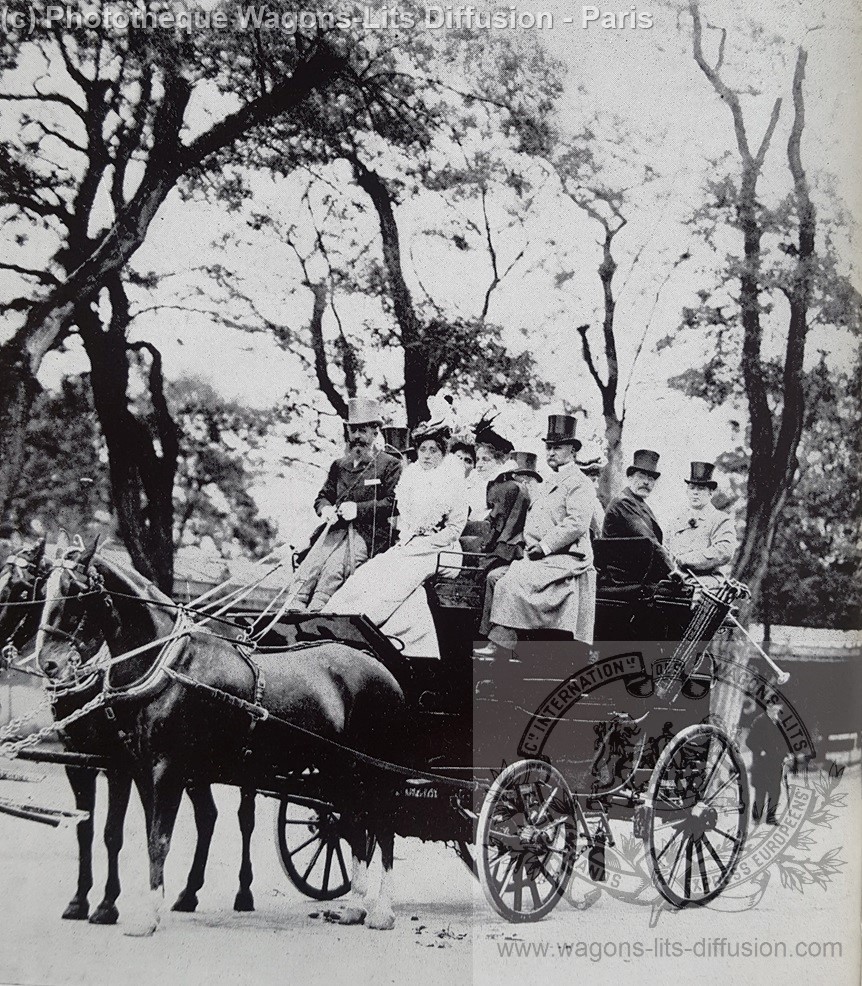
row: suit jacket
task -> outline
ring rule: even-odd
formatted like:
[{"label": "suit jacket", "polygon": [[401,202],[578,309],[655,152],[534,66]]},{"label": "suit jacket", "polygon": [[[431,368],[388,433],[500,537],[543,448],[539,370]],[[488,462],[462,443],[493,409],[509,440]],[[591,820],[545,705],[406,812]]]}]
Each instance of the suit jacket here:
[{"label": "suit jacket", "polygon": [[344,502],[355,502],[357,506],[357,516],[354,525],[368,547],[369,555],[374,555],[387,548],[391,540],[391,519],[394,506],[394,491],[400,475],[402,466],[401,460],[382,452],[377,452],[370,462],[355,464],[353,456],[349,454],[331,464],[327,478],[314,504],[317,512],[327,505],[336,506]]},{"label": "suit jacket", "polygon": [[621,494],[612,501],[606,512],[602,532],[603,538],[649,538],[657,548],[648,572],[644,576],[643,572],[629,571],[622,567],[613,572],[613,577],[619,581],[639,582],[644,580],[648,583],[659,582],[673,569],[672,561],[667,551],[663,547],[663,531],[651,509],[645,501],[635,495],[630,488],[626,487]]},{"label": "suit jacket", "polygon": [[605,514],[602,536],[608,538],[646,537],[660,545],[663,541],[663,532],[651,509],[644,500],[634,495],[630,488],[626,487],[621,494],[612,501]]},{"label": "suit jacket", "polygon": [[488,538],[483,547],[484,552],[504,561],[509,562],[521,556],[524,540],[524,528],[530,501],[528,496],[519,483],[514,480],[501,477],[490,481],[487,486],[487,502],[490,509],[488,520],[490,530]]},{"label": "suit jacket", "polygon": [[592,559],[592,549],[589,531],[595,505],[595,495],[593,485],[575,464],[571,463],[560,470],[537,490],[528,512],[524,528],[524,537],[526,546],[540,544],[546,555],[570,553],[590,563]]}]

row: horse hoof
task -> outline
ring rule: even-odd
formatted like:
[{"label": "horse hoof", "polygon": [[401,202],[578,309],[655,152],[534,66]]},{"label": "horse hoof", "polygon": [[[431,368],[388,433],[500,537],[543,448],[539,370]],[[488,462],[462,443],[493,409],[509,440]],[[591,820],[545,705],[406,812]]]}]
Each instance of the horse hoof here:
[{"label": "horse hoof", "polygon": [[63,920],[87,920],[89,913],[88,903],[84,902],[73,901],[69,903],[62,916]]},{"label": "horse hoof", "polygon": [[366,918],[366,912],[364,908],[356,907],[346,907],[342,910],[337,912],[326,912],[325,916],[327,920],[340,925],[358,925],[363,923]]},{"label": "horse hoof", "polygon": [[181,894],[173,905],[171,909],[176,912],[192,913],[196,911],[198,900],[195,894]]},{"label": "horse hoof", "polygon": [[383,911],[379,912],[373,912],[368,915],[365,922],[366,927],[377,930],[393,930],[395,926],[395,917],[393,911]]},{"label": "horse hoof", "polygon": [[97,908],[89,919],[89,923],[96,925],[112,925],[116,924],[119,916],[118,908],[112,903],[103,902]]},{"label": "horse hoof", "polygon": [[248,891],[245,892],[241,891],[237,893],[234,903],[234,910],[238,912],[254,912],[254,901],[252,893]]}]

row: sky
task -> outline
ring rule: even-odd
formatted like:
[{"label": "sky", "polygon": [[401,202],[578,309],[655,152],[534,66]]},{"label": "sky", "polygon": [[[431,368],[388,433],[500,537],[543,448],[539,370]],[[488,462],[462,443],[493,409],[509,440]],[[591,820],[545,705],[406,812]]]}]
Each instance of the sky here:
[{"label": "sky", "polygon": [[[648,189],[631,191],[631,223],[618,239],[620,255],[618,325],[625,381],[635,349],[645,332],[643,351],[633,373],[627,408],[625,452],[641,446],[662,450],[666,476],[684,476],[689,458],[711,459],[738,442],[739,407],[710,408],[667,388],[667,378],[704,360],[703,346],[694,339],[656,352],[655,342],[677,329],[682,305],[691,304],[704,258],[697,255],[667,278],[670,263],[693,242],[683,220],[699,200],[707,162],[734,148],[730,116],[692,59],[689,18],[665,1],[632,5],[652,15],[651,29],[580,27],[581,5],[533,0],[518,9],[551,15],[555,27],[538,33],[551,54],[566,66],[566,86],[559,110],[559,128],[577,134],[587,122],[635,161],[648,164],[661,177]],[[862,216],[862,132],[857,115],[862,98],[862,11],[852,2],[766,0],[757,5],[755,33],[738,3],[704,2],[704,19],[728,29],[725,71],[728,81],[752,91],[743,100],[751,134],[760,135],[776,96],[785,100],[761,189],[774,202],[786,191],[786,169],[782,165],[790,119],[789,90],[797,43],[809,49],[806,95],[807,125],[803,154],[812,171],[828,171],[851,216]],[[557,400],[527,421],[513,410],[508,421],[519,446],[540,452],[544,414],[559,410],[563,399],[588,407],[587,437],[601,433],[596,390],[586,374],[574,325],[598,322],[598,226],[560,195],[559,186],[549,180],[522,227],[498,233],[497,248],[504,267],[524,248],[524,256],[494,295],[488,317],[502,325],[512,349],[528,348],[557,390]],[[171,274],[160,300],[187,305],[198,281],[190,270],[217,257],[211,243],[226,235],[238,240],[230,259],[266,317],[292,326],[307,323],[311,303],[290,250],[255,240],[238,216],[212,204],[183,202],[173,194],[161,209],[133,263],[138,270]],[[171,309],[139,317],[133,332],[160,345],[169,377],[204,376],[225,395],[260,407],[274,404],[301,375],[296,359],[264,337],[227,330],[204,316]],[[441,211],[440,203],[420,196],[401,205],[398,216],[411,290],[419,302],[427,291],[446,311],[476,315],[489,277],[487,258],[478,253],[467,259],[441,236],[427,236],[428,224],[455,228],[466,218]],[[302,228],[296,181],[253,178],[254,206]],[[296,511],[285,508],[284,478],[276,476],[256,487],[261,508],[286,527]],[[47,356],[40,377],[47,386],[87,365],[74,341],[66,353]],[[372,303],[343,300],[339,312],[351,331],[360,335],[381,316]],[[836,366],[847,360],[847,340],[814,334],[808,351],[826,348]],[[656,496],[659,512],[673,512],[682,497],[682,482],[666,482]],[[843,261],[858,285],[856,229],[844,228]],[[356,220],[356,235],[374,239],[370,215]],[[295,479],[302,496],[318,482],[314,471]],[[573,274],[562,288],[555,289],[552,274],[564,268]],[[492,216],[504,225],[506,201],[491,202]],[[375,367],[390,378],[399,369],[390,363]],[[715,32],[708,32],[705,43],[714,54]],[[462,408],[468,417],[482,401]],[[631,5],[599,7],[624,12]],[[194,306],[219,303],[211,297]]]}]

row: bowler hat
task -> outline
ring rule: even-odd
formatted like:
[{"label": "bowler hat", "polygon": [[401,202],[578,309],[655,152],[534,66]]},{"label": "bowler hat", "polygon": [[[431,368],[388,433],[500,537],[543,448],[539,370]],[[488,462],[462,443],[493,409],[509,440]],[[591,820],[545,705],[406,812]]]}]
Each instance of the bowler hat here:
[{"label": "bowler hat", "polygon": [[639,471],[658,479],[661,473],[657,471],[657,467],[660,456],[656,451],[642,449],[635,451],[632,464],[626,471],[626,476],[630,477],[634,472]]},{"label": "bowler hat", "polygon": [[379,403],[375,399],[357,397],[348,399],[348,413],[347,424],[354,426],[382,423],[382,416]]},{"label": "bowler hat", "polygon": [[516,451],[511,455],[518,466],[518,469],[510,471],[512,476],[533,476],[539,483],[543,481],[541,476],[537,470],[537,455],[531,452]]},{"label": "bowler hat", "polygon": [[576,417],[569,415],[563,415],[553,414],[548,416],[548,433],[544,441],[546,445],[558,445],[569,444],[574,445],[576,453],[581,447],[582,443],[575,438],[576,426]]},{"label": "bowler hat", "polygon": [[714,491],[717,487],[718,483],[712,479],[715,467],[712,463],[698,461],[690,462],[690,478],[685,480],[688,485],[698,487],[704,487]]}]

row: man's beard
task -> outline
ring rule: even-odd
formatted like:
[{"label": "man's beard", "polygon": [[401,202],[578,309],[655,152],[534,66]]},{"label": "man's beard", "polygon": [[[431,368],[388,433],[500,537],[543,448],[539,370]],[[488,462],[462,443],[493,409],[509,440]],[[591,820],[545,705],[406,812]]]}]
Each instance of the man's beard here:
[{"label": "man's beard", "polygon": [[373,454],[372,443],[362,439],[355,439],[350,442],[350,447],[352,455],[358,460],[363,461],[369,461]]}]

